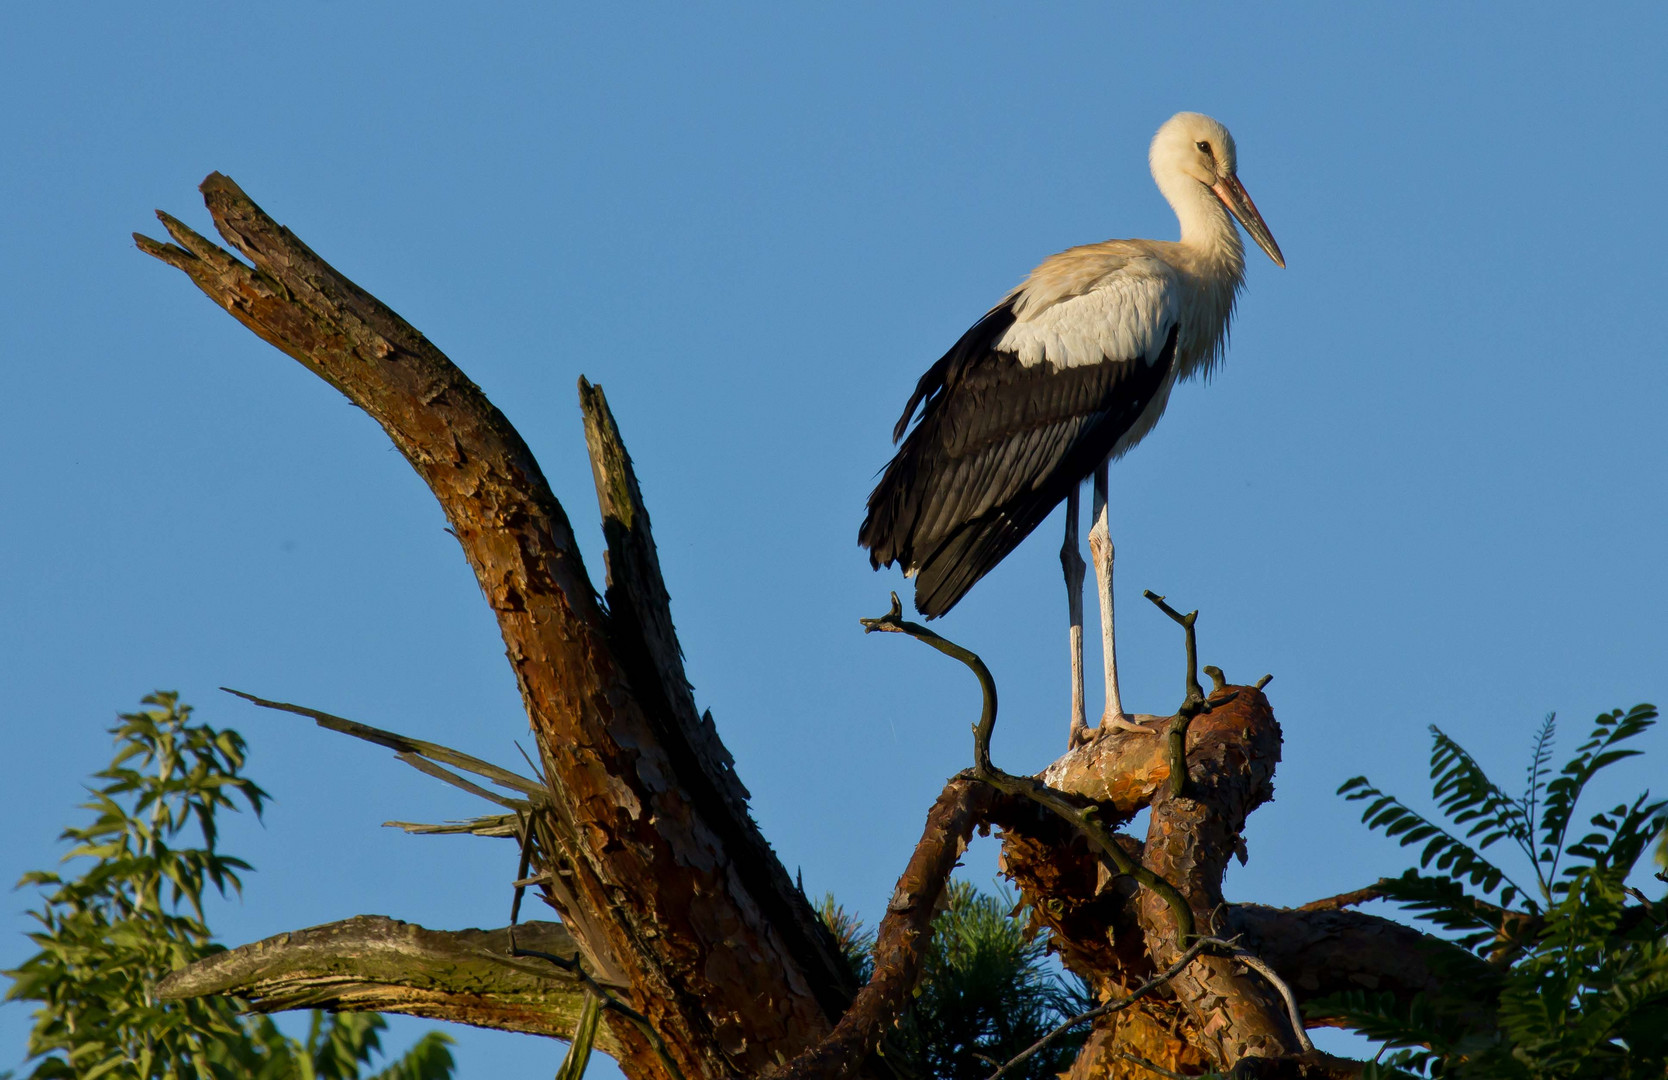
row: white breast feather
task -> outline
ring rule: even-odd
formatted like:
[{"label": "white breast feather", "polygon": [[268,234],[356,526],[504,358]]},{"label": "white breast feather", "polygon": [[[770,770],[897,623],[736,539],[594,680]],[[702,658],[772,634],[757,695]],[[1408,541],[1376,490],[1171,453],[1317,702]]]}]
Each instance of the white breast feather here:
[{"label": "white breast feather", "polygon": [[1085,292],[1033,310],[1022,300],[1015,306],[1021,315],[996,343],[997,350],[1014,353],[1021,364],[1028,366],[1046,362],[1058,368],[1140,359],[1152,364],[1160,354],[1179,310],[1179,288],[1172,269],[1155,258],[1144,257],[1131,259]]}]

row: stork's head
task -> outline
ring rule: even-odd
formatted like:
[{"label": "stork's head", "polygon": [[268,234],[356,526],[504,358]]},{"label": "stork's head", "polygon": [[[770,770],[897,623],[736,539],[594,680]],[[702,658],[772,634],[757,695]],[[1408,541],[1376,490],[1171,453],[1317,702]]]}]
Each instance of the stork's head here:
[{"label": "stork's head", "polygon": [[1209,116],[1192,112],[1181,112],[1172,117],[1156,133],[1149,151],[1150,166],[1156,183],[1175,204],[1178,188],[1185,189],[1190,181],[1197,183],[1223,204],[1272,260],[1283,268],[1285,264],[1279,248],[1237,175],[1237,153],[1233,137],[1223,125]]}]

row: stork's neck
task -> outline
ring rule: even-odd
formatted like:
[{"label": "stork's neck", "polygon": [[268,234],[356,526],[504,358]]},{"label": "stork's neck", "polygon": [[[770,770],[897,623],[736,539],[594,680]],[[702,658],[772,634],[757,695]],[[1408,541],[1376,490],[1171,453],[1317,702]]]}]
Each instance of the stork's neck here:
[{"label": "stork's neck", "polygon": [[1232,291],[1243,277],[1244,251],[1238,228],[1223,204],[1210,189],[1190,177],[1176,176],[1161,184],[1161,190],[1171,205],[1180,223],[1180,245],[1189,258],[1189,270],[1210,284],[1225,285]]},{"label": "stork's neck", "polygon": [[1225,207],[1209,188],[1189,176],[1173,174],[1158,183],[1175,212],[1181,227],[1180,241],[1172,249],[1178,269],[1191,278],[1188,302],[1184,304],[1177,350],[1177,379],[1185,379],[1208,374],[1222,356],[1228,325],[1244,275],[1244,252],[1238,229]]}]

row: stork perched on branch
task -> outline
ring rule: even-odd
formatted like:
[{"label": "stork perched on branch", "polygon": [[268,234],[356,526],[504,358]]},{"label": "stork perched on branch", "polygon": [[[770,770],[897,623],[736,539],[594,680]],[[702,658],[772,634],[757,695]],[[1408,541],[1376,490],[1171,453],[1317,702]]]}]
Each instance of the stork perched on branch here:
[{"label": "stork perched on branch", "polygon": [[[915,606],[928,619],[945,614],[1064,499],[1067,529],[1061,554],[1068,592],[1073,687],[1070,743],[1077,746],[1113,726],[1145,731],[1122,710],[1117,682],[1112,591],[1113,552],[1107,514],[1108,466],[1148,433],[1164,411],[1175,381],[1209,373],[1221,358],[1237,293],[1243,284],[1244,256],[1235,218],[1279,267],[1284,257],[1238,177],[1235,143],[1226,128],[1210,117],[1183,111],[1160,127],[1148,152],[1152,176],[1180,220],[1180,241],[1115,240],[1073,248],[1050,257],[972,327],[921,377],[893,433],[900,446],[871,495],[859,538],[875,567],[897,563],[916,579]],[[1092,473],[1094,480],[1090,547],[1099,589],[1106,685],[1105,710],[1097,733],[1087,727],[1083,694],[1082,593],[1085,565],[1078,550],[1079,488]]]}]

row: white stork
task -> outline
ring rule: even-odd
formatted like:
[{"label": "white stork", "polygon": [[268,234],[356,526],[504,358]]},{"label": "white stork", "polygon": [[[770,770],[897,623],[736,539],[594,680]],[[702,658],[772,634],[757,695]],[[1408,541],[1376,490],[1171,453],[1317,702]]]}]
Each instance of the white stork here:
[{"label": "white stork", "polygon": [[[1236,297],[1244,278],[1244,251],[1230,212],[1278,266],[1285,266],[1280,250],[1237,176],[1235,143],[1226,128],[1210,117],[1183,111],[1158,130],[1148,152],[1152,177],[1180,220],[1180,241],[1114,240],[1069,249],[1047,259],[971,328],[921,377],[893,433],[902,443],[871,495],[859,537],[875,568],[899,562],[915,580],[915,606],[929,619],[946,613],[1063,500],[1068,504],[1062,557],[1068,592],[1073,687],[1070,745],[1076,746],[1115,726],[1148,732],[1123,712],[1117,686],[1112,591],[1113,551],[1107,517],[1108,464],[1142,439],[1162,415],[1175,382],[1210,372],[1221,358]],[[1084,706],[1082,654],[1082,589],[1085,565],[1078,550],[1079,488],[1092,472],[1094,479],[1090,548],[1099,587],[1106,686],[1105,710],[1098,731],[1087,728]]]}]

